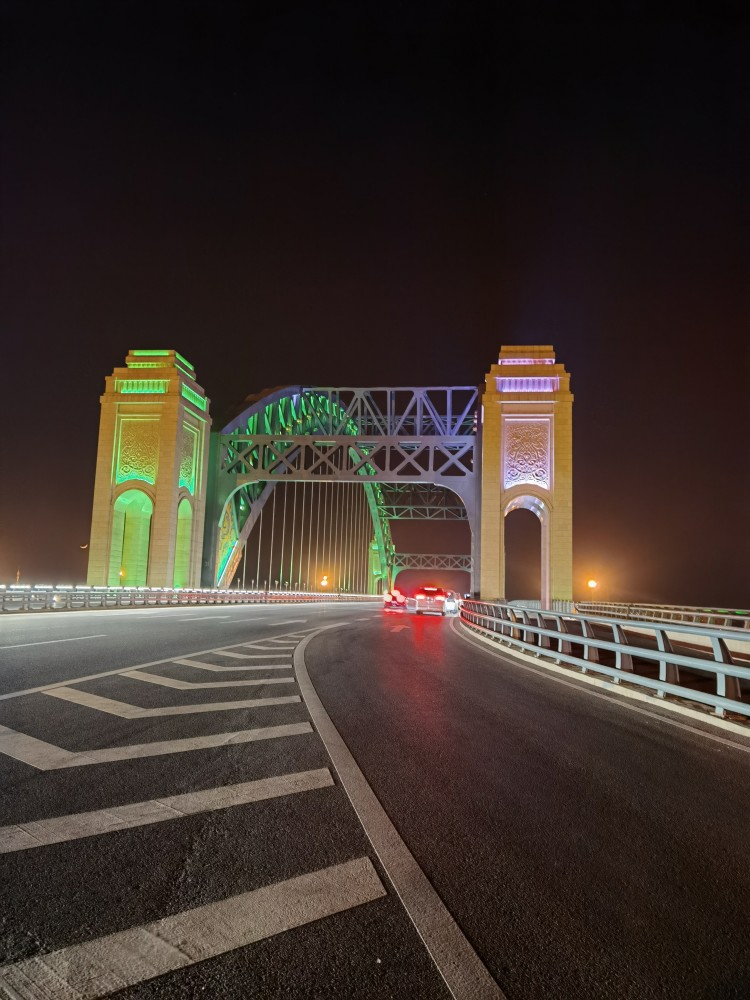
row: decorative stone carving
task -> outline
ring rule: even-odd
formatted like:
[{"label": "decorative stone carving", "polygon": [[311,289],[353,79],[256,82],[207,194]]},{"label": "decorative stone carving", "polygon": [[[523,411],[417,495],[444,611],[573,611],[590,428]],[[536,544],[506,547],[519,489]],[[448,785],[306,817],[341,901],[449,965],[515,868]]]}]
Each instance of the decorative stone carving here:
[{"label": "decorative stone carving", "polygon": [[158,468],[159,440],[159,419],[132,419],[124,418],[120,425],[120,438],[117,468],[117,482],[121,483],[132,479],[142,480],[151,484],[155,484]]},{"label": "decorative stone carving", "polygon": [[183,425],[179,474],[179,486],[187,489],[193,496],[195,491],[195,457],[197,433],[187,425]]},{"label": "decorative stone carving", "polygon": [[509,419],[504,422],[504,489],[518,485],[528,484],[550,489],[550,427],[549,420],[530,419]]}]

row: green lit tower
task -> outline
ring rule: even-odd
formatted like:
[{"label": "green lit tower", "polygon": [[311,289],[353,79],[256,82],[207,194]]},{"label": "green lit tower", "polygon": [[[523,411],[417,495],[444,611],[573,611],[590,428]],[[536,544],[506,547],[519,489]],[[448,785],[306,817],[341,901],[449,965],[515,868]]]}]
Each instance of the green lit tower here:
[{"label": "green lit tower", "polygon": [[199,587],[204,524],[209,432],[210,428],[209,401],[197,381],[193,366],[174,350],[131,350],[124,365],[107,378],[102,400],[88,567],[89,586]]}]

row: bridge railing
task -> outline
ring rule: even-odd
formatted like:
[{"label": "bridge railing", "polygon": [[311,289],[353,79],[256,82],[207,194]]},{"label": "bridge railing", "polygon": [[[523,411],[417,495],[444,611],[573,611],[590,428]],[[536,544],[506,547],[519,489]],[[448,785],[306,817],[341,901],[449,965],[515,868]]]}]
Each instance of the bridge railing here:
[{"label": "bridge railing", "polygon": [[[621,619],[577,614],[570,616],[549,611],[530,610],[499,603],[464,600],[461,607],[461,619],[468,627],[497,641],[537,657],[578,668],[583,673],[603,675],[616,684],[624,682],[646,689],[662,699],[669,696],[711,707],[717,716],[724,716],[727,711],[750,718],[750,707],[746,695],[750,688],[750,633],[704,626],[669,624],[668,628],[656,622],[637,620],[637,630],[624,627]],[[736,652],[729,649],[730,640]]]},{"label": "bridge railing", "polygon": [[0,612],[46,611],[144,607],[164,607],[194,605],[258,604],[281,603],[316,603],[380,601],[378,596],[337,592],[325,593],[293,591],[251,591],[239,590],[102,587],[8,587],[0,585]]},{"label": "bridge railing", "polygon": [[612,618],[621,618],[640,621],[647,620],[661,620],[679,623],[746,629],[750,632],[750,611],[739,609],[725,609],[645,604],[627,604],[623,602],[576,602],[575,608],[583,614],[602,615]]}]

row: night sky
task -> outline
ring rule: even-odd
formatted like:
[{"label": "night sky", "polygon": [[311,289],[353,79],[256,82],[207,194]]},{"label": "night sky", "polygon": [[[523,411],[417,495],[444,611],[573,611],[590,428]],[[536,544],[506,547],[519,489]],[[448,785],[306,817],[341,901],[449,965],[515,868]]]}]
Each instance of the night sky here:
[{"label": "night sky", "polygon": [[[592,574],[608,599],[750,607],[748,273],[746,36],[738,15],[655,18],[644,3],[593,21],[535,3],[481,7],[465,3],[166,3],[5,1],[2,10],[2,329],[3,419],[0,434],[0,582],[66,582],[84,580],[101,391],[130,348],[175,348],[192,362],[212,402],[216,428],[249,393],[280,384],[344,385],[480,384],[503,344],[551,343],[573,377],[574,405],[574,542],[577,597]],[[512,546],[525,546],[522,517]]]}]

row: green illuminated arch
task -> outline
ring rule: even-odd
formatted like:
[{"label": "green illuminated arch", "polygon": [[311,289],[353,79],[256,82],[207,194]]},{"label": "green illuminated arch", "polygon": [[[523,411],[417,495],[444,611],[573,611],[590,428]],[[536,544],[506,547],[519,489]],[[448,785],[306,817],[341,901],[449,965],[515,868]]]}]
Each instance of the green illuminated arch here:
[{"label": "green illuminated arch", "polygon": [[108,586],[147,586],[151,521],[154,507],[151,497],[140,489],[128,489],[121,493],[115,502],[113,511],[108,580]]},{"label": "green illuminated arch", "polygon": [[[311,389],[282,388],[259,398],[221,432],[225,434],[241,430],[249,435],[266,434],[316,434],[333,417],[342,424],[345,433],[355,436],[360,432],[357,424],[338,403],[332,402],[329,396]],[[226,586],[232,579],[241,558],[242,546],[259,512],[279,478],[272,481],[256,481],[238,487],[228,497],[220,514],[218,526],[218,547],[215,568],[215,586]],[[363,484],[369,507],[379,559],[385,578],[391,555],[395,550],[391,537],[390,522],[383,512],[384,502],[381,485],[377,482],[368,481]],[[375,471],[365,464],[359,473],[363,476],[370,475]],[[227,457],[230,462],[234,455],[229,444]],[[287,446],[290,451],[297,446],[291,443]]]},{"label": "green illuminated arch", "polygon": [[176,589],[188,586],[190,581],[190,566],[193,511],[192,506],[188,498],[184,497],[179,501],[177,512],[177,523],[173,585]]}]

